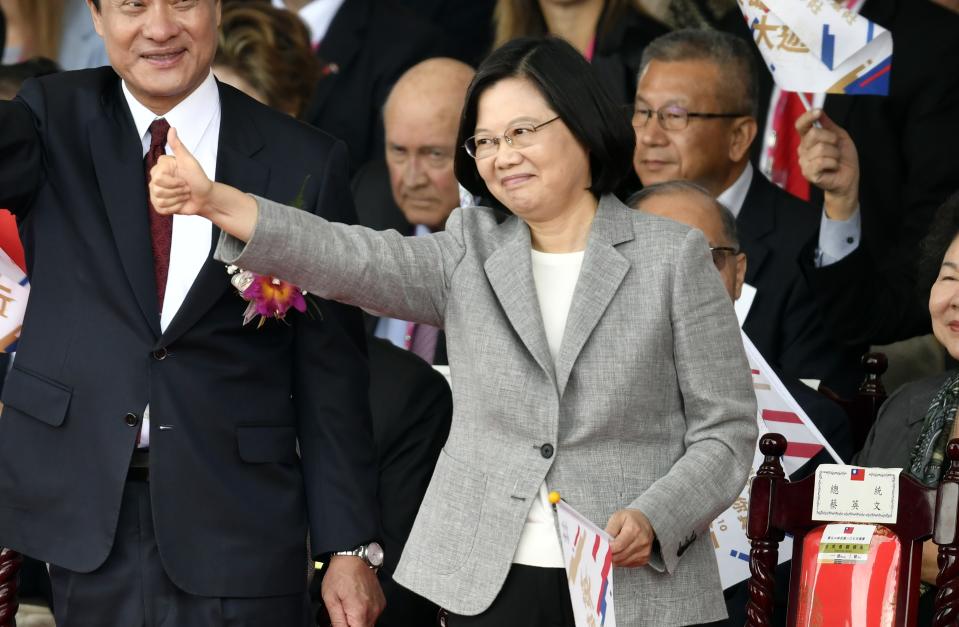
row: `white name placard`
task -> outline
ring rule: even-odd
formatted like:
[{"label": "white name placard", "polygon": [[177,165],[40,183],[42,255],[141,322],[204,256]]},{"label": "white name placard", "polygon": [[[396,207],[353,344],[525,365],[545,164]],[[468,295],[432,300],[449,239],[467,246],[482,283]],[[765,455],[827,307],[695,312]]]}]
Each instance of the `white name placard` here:
[{"label": "white name placard", "polygon": [[832,464],[822,464],[816,469],[812,516],[812,520],[875,523],[896,523],[899,494],[899,476],[903,469],[865,468]]}]

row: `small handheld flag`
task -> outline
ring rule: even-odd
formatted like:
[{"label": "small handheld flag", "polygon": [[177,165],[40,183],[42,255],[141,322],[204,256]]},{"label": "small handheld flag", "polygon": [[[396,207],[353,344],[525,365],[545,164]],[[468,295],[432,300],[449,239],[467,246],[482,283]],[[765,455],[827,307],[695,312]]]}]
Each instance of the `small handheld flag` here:
[{"label": "small handheld flag", "polygon": [[558,492],[549,493],[549,499],[556,511],[571,601],[576,627],[615,627],[616,623],[613,599],[613,581],[611,539],[609,535],[562,500]]},{"label": "small handheld flag", "polygon": [[892,33],[860,16],[842,2],[827,0],[737,0],[755,42],[777,85],[786,91],[800,92],[873,95],[888,95],[893,49]]}]

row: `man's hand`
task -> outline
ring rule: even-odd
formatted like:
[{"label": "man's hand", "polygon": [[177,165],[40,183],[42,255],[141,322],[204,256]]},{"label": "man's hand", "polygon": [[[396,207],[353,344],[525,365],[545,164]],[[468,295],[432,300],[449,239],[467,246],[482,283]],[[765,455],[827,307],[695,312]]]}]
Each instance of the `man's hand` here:
[{"label": "man's hand", "polygon": [[[805,178],[824,191],[824,207],[827,217],[834,220],[847,220],[852,216],[859,204],[858,188],[859,184],[859,163],[856,147],[848,133],[836,124],[820,109],[814,109],[797,118],[796,129],[802,139],[798,151],[800,167]],[[821,124],[821,128],[814,125],[817,121]]]},{"label": "man's hand", "polygon": [[611,547],[613,565],[619,567],[636,567],[646,565],[649,561],[655,536],[651,523],[641,511],[634,509],[624,509],[613,514],[609,520],[605,531],[614,537]]},{"label": "man's hand", "polygon": [[363,560],[358,557],[337,555],[332,557],[328,566],[328,571],[323,578],[321,594],[329,614],[332,627],[372,627],[385,607],[385,598],[375,573]]}]

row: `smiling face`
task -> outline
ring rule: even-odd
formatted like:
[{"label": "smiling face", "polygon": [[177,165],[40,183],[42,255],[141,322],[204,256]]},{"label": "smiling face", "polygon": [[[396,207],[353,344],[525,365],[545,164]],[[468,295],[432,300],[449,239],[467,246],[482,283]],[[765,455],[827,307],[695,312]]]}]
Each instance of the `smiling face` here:
[{"label": "smiling face", "polygon": [[101,0],[99,11],[90,4],[95,28],[103,39],[112,66],[123,79],[136,99],[159,116],[163,115],[190,94],[209,74],[216,47],[216,34],[220,19],[220,0]]},{"label": "smiling face", "polygon": [[[747,158],[748,149],[755,134],[755,121],[748,117],[709,119],[691,117],[686,128],[679,130],[663,130],[654,114],[643,127],[635,127],[636,141],[634,168],[644,186],[674,180],[689,180],[698,183],[717,196],[734,182]],[[639,80],[635,103],[636,108],[656,110],[673,105],[691,112],[714,113],[736,113],[720,96],[722,75],[718,66],[709,60],[665,61],[652,60],[646,67]]]},{"label": "smiling face", "polygon": [[512,212],[527,221],[544,222],[557,217],[572,208],[596,202],[589,189],[591,177],[587,151],[560,118],[536,130],[533,143],[523,148],[511,146],[501,138],[507,130],[522,126],[536,126],[554,119],[557,115],[534,85],[524,78],[506,78],[492,85],[478,97],[476,135],[500,136],[500,145],[494,155],[476,161],[478,171],[490,192]]},{"label": "smiling face", "polygon": [[957,236],[948,249],[944,257],[939,274],[930,292],[929,307],[932,323],[933,331],[936,337],[954,359],[959,359],[959,236]]}]

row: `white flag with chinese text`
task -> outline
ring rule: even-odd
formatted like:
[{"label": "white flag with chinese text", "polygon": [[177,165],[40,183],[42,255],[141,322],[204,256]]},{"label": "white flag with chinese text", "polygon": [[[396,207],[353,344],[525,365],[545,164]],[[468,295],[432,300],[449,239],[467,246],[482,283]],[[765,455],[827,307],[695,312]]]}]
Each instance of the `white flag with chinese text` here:
[{"label": "white flag with chinese text", "polygon": [[26,308],[29,291],[29,283],[25,274],[1,248],[0,251],[0,352],[15,352]]},{"label": "white flag with chinese text", "polygon": [[776,83],[784,90],[798,92],[874,95],[888,95],[894,41],[890,32],[862,17],[844,3],[831,0],[737,0],[754,40]]},{"label": "white flag with chinese text", "polygon": [[[760,439],[765,433],[774,432],[783,434],[787,440],[787,450],[781,461],[786,475],[790,476],[822,451],[826,451],[839,465],[843,462],[822,435],[746,335],[742,332],[742,339],[751,371],[757,403],[757,420]],[[710,536],[715,550],[724,589],[749,578],[749,542],[747,536],[749,482],[738,497],[710,526]],[[792,553],[792,538],[787,536],[779,547],[779,564],[789,561]],[[753,463],[753,475],[757,471],[763,460],[757,442]]]},{"label": "white flag with chinese text", "polygon": [[560,499],[556,504],[559,529],[576,627],[615,627],[616,623],[613,601],[613,583],[612,558],[610,546],[611,538],[608,534]]}]

